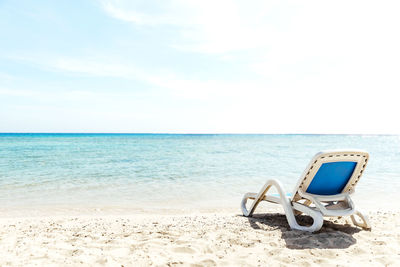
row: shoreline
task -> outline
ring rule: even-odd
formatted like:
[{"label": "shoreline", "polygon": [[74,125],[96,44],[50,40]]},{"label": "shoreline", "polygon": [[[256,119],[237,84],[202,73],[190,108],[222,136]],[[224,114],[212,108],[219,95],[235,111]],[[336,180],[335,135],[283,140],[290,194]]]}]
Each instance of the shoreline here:
[{"label": "shoreline", "polygon": [[[164,206],[146,205],[142,206],[134,205],[73,205],[67,204],[59,205],[55,204],[41,205],[22,205],[8,206],[6,205],[0,206],[0,218],[35,217],[70,216],[78,216],[82,215],[95,216],[123,216],[138,215],[142,214],[146,215],[167,215],[184,214],[188,215],[195,214],[210,214],[214,213],[218,214],[233,214],[242,215],[239,201],[237,206],[213,206],[207,205],[195,207],[182,205],[171,209],[170,205]],[[355,199],[356,209],[366,213],[387,212],[391,212],[400,213],[400,208],[396,201],[384,204],[379,202],[380,205],[371,206],[359,199]],[[262,202],[258,208],[257,213],[284,213],[283,209],[280,205]]]},{"label": "shoreline", "polygon": [[[153,216],[165,216],[203,214],[234,214],[241,215],[241,211],[240,208],[178,208],[174,209],[170,208],[157,208],[153,207],[149,208],[139,208],[135,206],[75,206],[60,205],[56,206],[48,205],[50,206],[16,207],[0,207],[0,220],[3,218],[35,218],[58,217],[97,217],[120,216],[125,217],[146,215]],[[269,208],[269,212],[284,212],[278,208]]]}]

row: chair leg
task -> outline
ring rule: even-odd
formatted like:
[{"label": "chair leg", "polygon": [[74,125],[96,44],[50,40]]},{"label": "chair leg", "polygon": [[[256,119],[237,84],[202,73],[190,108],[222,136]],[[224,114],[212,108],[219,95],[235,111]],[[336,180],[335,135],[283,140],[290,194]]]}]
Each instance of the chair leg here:
[{"label": "chair leg", "polygon": [[[259,192],[258,194],[252,193],[246,193],[243,198],[241,203],[241,207],[243,215],[247,217],[251,217],[253,214],[258,205],[264,198],[264,197],[268,191],[272,186],[275,186],[279,194],[281,203],[284,202],[290,203],[285,193],[281,184],[278,180],[272,179],[273,180],[268,180]],[[246,204],[248,199],[254,199],[253,203],[251,205],[249,210],[247,209]]]},{"label": "chair leg", "polygon": [[256,193],[246,193],[242,199],[241,204],[241,208],[243,215],[247,217],[251,217],[254,211],[254,209],[251,213],[249,210],[248,211],[246,206],[248,199],[253,199],[255,202],[254,194]]},{"label": "chair leg", "polygon": [[[354,214],[351,215],[351,219],[354,225],[358,226],[365,229],[371,229],[371,225],[368,216],[364,215],[359,211],[355,211]],[[361,222],[357,221],[355,215],[356,215],[362,220]]]}]

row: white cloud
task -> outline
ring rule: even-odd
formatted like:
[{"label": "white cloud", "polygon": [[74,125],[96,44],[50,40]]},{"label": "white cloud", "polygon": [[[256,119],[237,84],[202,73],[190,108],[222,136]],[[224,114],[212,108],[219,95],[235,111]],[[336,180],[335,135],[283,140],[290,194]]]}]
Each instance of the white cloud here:
[{"label": "white cloud", "polygon": [[9,80],[7,81],[11,80],[14,80],[15,78],[14,76],[7,73],[1,72],[0,73],[0,79],[3,80]]},{"label": "white cloud", "polygon": [[0,88],[0,95],[4,96],[8,96],[25,97],[30,97],[38,95],[39,94],[34,91],[30,90],[18,90],[6,88]]},{"label": "white cloud", "polygon": [[[70,58],[64,57],[48,59],[41,58],[40,60],[32,57],[20,57],[15,59],[37,65],[44,69],[71,75],[82,75],[98,77],[111,77],[137,81],[146,83],[150,86],[158,88],[165,93],[187,99],[194,99],[205,100],[214,98],[229,97],[242,97],[242,91],[245,90],[249,91],[250,82],[240,82],[217,80],[186,79],[182,73],[175,73],[169,70],[158,69],[154,68],[146,71],[137,67],[132,64],[121,62],[112,59],[86,58]],[[25,93],[28,94],[33,92],[24,90],[14,91],[10,90],[8,93],[21,95]],[[252,84],[251,89],[258,85]]]},{"label": "white cloud", "polygon": [[[170,1],[155,1],[158,3],[150,3],[146,1],[113,1],[105,0],[101,2],[102,8],[111,16],[117,19],[142,25],[158,25],[162,24],[177,25],[184,23],[185,18],[181,16],[186,14],[179,13],[174,13],[174,4]],[[150,5],[154,5],[147,11],[151,11],[150,15],[146,13],[141,10],[137,10],[137,8],[143,8],[150,4]]]},{"label": "white cloud", "polygon": [[179,40],[169,45],[179,49],[204,53],[224,53],[239,50],[257,48],[267,44],[270,39],[269,34],[275,31],[275,27],[268,22],[266,15],[270,14],[274,4],[264,1],[253,1],[251,4],[238,1],[223,0],[219,1],[206,0],[200,1],[182,1],[178,0],[160,1],[156,3],[152,2],[153,8],[145,9],[142,1],[120,1],[106,0],[101,2],[102,6],[106,13],[115,18],[121,20],[134,23],[141,26],[153,26],[168,25],[174,27],[179,33]]},{"label": "white cloud", "polygon": [[[380,3],[373,1],[309,1],[305,2],[293,1],[257,1],[247,2],[231,0],[215,1],[211,0],[193,1],[174,0],[158,1],[128,1],[102,0],[102,6],[105,12],[114,18],[133,23],[144,27],[149,26],[153,27],[165,25],[174,27],[180,34],[179,38],[172,46],[183,50],[207,53],[227,53],[235,51],[257,49],[257,55],[263,50],[268,54],[268,59],[275,61],[289,58],[293,61],[305,58],[311,54],[317,56],[321,55],[325,57],[329,55],[333,58],[338,54],[350,50],[354,52],[367,50],[377,45],[382,45],[381,40],[395,40],[397,45],[399,35],[395,32],[400,19],[397,15],[400,5],[397,1],[387,1]],[[391,47],[391,43],[385,43]]]},{"label": "white cloud", "polygon": [[0,96],[7,97],[11,97],[28,98],[32,100],[39,100],[42,102],[46,102],[50,103],[56,101],[79,101],[84,102],[96,98],[96,100],[103,99],[103,100],[108,99],[115,97],[122,97],[127,95],[125,94],[112,93],[102,92],[95,92],[87,90],[73,90],[63,91],[59,90],[47,91],[31,89],[20,89],[0,88]]},{"label": "white cloud", "polygon": [[48,67],[66,72],[95,76],[112,77],[116,77],[128,79],[134,79],[138,76],[142,75],[141,71],[131,65],[125,65],[109,61],[103,61],[96,59],[69,58],[63,57],[51,62],[47,62]]}]

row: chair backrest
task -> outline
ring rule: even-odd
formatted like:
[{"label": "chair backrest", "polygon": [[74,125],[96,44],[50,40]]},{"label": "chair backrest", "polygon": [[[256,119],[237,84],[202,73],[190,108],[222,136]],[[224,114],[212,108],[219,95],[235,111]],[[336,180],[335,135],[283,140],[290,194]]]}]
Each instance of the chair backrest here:
[{"label": "chair backrest", "polygon": [[368,152],[364,151],[350,150],[344,151],[326,151],[317,153],[313,158],[303,173],[296,186],[293,195],[293,201],[299,200],[302,198],[299,192],[317,195],[334,195],[346,192],[352,193],[366,166],[369,156]]}]

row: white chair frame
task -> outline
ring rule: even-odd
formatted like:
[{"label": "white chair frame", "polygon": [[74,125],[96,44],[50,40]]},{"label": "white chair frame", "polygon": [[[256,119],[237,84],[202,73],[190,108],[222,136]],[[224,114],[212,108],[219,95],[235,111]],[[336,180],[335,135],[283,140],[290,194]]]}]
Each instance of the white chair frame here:
[{"label": "white chair frame", "polygon": [[[293,194],[293,198],[288,197],[285,192],[281,183],[275,179],[268,180],[258,193],[246,193],[243,198],[241,204],[242,214],[247,217],[251,217],[260,202],[265,201],[272,203],[283,205],[287,220],[291,229],[312,232],[320,230],[323,224],[323,216],[346,216],[350,215],[352,221],[355,225],[369,230],[371,227],[368,217],[355,209],[355,206],[350,197],[366,166],[369,156],[368,152],[356,150],[334,151],[326,151],[318,153],[315,155],[299,180],[296,186]],[[320,166],[324,163],[339,161],[355,161],[357,164],[352,175],[341,193],[334,195],[318,195],[306,193],[307,189]],[[303,213],[313,218],[313,224],[310,226],[302,226],[297,223],[295,216],[302,213]],[[268,191],[274,186],[278,192],[279,197],[267,195]],[[246,204],[249,199],[254,200],[248,210]],[[356,220],[355,215],[361,219],[361,222]],[[309,205],[314,204],[314,207]]]}]

